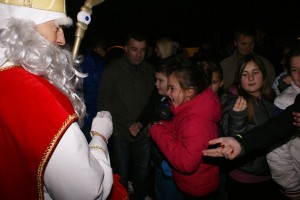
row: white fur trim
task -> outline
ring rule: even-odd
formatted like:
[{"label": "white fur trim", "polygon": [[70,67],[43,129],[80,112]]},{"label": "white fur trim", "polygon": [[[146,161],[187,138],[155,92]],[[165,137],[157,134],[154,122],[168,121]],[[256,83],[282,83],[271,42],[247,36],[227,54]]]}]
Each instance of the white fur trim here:
[{"label": "white fur trim", "polygon": [[62,18],[54,20],[55,25],[57,26],[61,25],[62,26],[67,26],[68,27],[72,25],[73,21],[70,17],[65,17],[67,18]]}]

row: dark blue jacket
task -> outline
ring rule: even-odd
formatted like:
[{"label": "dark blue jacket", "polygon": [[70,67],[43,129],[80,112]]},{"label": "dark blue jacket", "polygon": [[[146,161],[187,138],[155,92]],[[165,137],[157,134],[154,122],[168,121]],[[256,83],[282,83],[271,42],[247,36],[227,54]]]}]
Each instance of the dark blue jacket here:
[{"label": "dark blue jacket", "polygon": [[83,73],[87,73],[88,77],[84,78],[83,81],[83,89],[84,99],[86,107],[86,113],[87,113],[84,119],[84,125],[82,129],[86,136],[89,141],[90,139],[90,135],[89,133],[90,131],[93,118],[96,116],[98,110],[97,108],[97,104],[98,92],[101,78],[104,67],[104,63],[102,58],[95,52],[90,50],[89,50],[85,53],[83,62],[81,66],[81,69]]}]

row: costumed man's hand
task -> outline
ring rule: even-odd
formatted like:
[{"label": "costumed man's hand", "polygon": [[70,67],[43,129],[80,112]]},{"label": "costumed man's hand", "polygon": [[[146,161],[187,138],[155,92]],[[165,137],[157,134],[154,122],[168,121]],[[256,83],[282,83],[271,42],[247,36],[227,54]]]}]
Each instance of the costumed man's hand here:
[{"label": "costumed man's hand", "polygon": [[98,135],[104,139],[107,142],[111,135],[112,135],[113,129],[112,119],[111,114],[107,111],[100,111],[102,112],[98,112],[96,116],[93,120],[91,128],[91,132],[92,136]]},{"label": "costumed man's hand", "polygon": [[231,137],[222,137],[220,138],[214,139],[209,141],[209,145],[218,145],[218,147],[214,149],[207,149],[202,151],[202,152],[204,156],[217,157],[224,157],[227,159],[231,160],[235,158],[241,154],[242,149],[240,144],[235,138]]}]

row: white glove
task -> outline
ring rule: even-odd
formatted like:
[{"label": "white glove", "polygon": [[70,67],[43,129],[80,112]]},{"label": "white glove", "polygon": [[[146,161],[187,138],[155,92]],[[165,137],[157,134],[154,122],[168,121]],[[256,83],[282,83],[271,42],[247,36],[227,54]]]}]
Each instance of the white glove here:
[{"label": "white glove", "polygon": [[91,128],[91,132],[94,131],[99,133],[105,137],[106,141],[108,141],[109,137],[112,135],[113,129],[112,119],[111,114],[107,111],[100,111],[102,112],[98,112],[96,116],[93,120]]}]

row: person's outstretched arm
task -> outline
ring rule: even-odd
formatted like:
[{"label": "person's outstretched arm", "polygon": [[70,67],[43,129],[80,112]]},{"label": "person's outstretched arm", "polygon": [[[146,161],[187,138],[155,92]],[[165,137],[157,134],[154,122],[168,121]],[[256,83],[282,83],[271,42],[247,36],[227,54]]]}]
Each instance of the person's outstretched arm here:
[{"label": "person's outstretched arm", "polygon": [[203,151],[204,156],[225,157],[229,159],[233,159],[241,154],[242,151],[246,153],[251,152],[257,150],[268,148],[292,136],[294,132],[298,131],[300,124],[300,96],[298,94],[294,104],[290,106],[274,119],[270,120],[264,124],[253,129],[246,134],[241,133],[234,137],[225,137],[216,139],[209,142],[210,145],[219,144],[220,146],[215,149],[208,149]]}]

